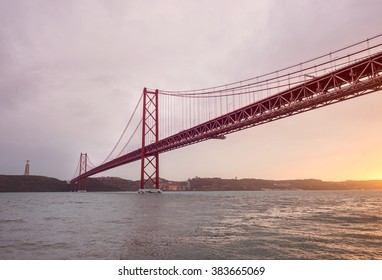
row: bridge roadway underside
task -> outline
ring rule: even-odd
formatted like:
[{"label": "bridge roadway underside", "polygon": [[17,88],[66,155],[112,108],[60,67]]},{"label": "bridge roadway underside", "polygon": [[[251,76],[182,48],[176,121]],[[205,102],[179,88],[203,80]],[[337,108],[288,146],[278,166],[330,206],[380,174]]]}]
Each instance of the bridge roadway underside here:
[{"label": "bridge roadway underside", "polygon": [[[145,152],[147,156],[158,154],[190,145],[203,141],[223,136],[227,134],[297,114],[360,96],[380,90],[382,87],[382,53],[378,53],[374,55],[322,76],[313,78],[310,80],[272,96],[211,120],[158,141],[145,147]],[[133,162],[141,159],[141,148],[114,159],[90,170],[73,179],[72,183],[82,179],[118,166]]]}]

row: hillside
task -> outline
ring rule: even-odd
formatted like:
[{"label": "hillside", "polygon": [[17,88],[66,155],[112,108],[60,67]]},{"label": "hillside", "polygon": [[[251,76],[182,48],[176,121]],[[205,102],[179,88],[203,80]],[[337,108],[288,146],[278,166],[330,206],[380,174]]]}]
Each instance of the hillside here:
[{"label": "hillside", "polygon": [[[53,178],[42,176],[34,176],[4,175],[0,175],[0,192],[70,192],[70,185],[65,181],[63,181]],[[139,182],[113,177],[101,177],[97,178],[87,178],[87,191],[93,192],[98,191],[136,191],[139,187]]]},{"label": "hillside", "polygon": [[210,178],[199,178],[197,177],[190,180],[190,190],[199,191],[225,191],[248,190],[254,191],[267,190],[382,190],[382,180],[358,181],[354,181],[332,182],[313,179],[293,180],[273,180],[251,179],[232,179]]},{"label": "hillside", "polygon": [[61,181],[57,179],[48,177],[40,176],[29,176],[7,175],[0,175],[0,192],[64,192],[69,191],[69,186],[66,181]]},{"label": "hillside", "polygon": [[[210,178],[201,178],[197,177],[189,180],[189,184],[186,182],[172,182],[162,179],[162,184],[185,190],[184,186],[188,184],[187,190],[194,191],[250,191],[273,190],[382,190],[382,180],[330,182],[312,179],[296,180],[273,180],[251,179],[232,179]],[[54,178],[38,176],[0,175],[0,192],[66,192],[70,191],[70,187],[66,181],[62,181]],[[116,177],[97,177],[97,178],[87,178],[87,192],[108,191],[137,191],[139,188],[139,181],[128,180]]]},{"label": "hillside", "polygon": [[137,191],[139,188],[139,181],[135,181],[123,179],[118,177],[99,177],[95,178],[88,178],[87,181],[87,191],[91,192],[104,191]]}]

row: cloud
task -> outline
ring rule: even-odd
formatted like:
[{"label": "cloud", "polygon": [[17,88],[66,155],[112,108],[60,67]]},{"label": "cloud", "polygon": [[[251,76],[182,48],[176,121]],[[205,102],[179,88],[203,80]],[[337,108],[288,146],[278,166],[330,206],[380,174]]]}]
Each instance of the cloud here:
[{"label": "cloud", "polygon": [[[184,1],[114,1],[98,0],[70,1],[24,0],[10,1],[0,0],[0,128],[3,132],[0,138],[0,173],[21,173],[25,159],[30,159],[35,173],[64,178],[71,177],[81,152],[88,152],[94,162],[100,162],[111,150],[128,120],[145,86],[167,90],[200,88],[228,83],[255,76],[287,66],[377,34],[382,23],[378,13],[381,7],[380,1],[372,0],[359,2],[354,0],[330,2],[294,1]],[[192,170],[199,157],[210,149],[208,143],[164,155],[170,168],[163,167],[164,175],[178,179],[196,175]],[[239,140],[242,134],[249,139],[257,138],[257,128],[231,137],[232,142],[227,141],[221,148],[227,150],[227,157],[233,162],[241,161],[241,154],[227,148],[231,145],[239,145],[242,151],[250,149],[250,141]],[[228,166],[215,171],[217,154],[212,154],[211,158],[205,159],[206,173],[224,177],[232,175]],[[286,132],[286,140],[307,124],[305,120],[315,121],[322,117],[318,114],[308,118],[295,119],[296,125]],[[188,157],[189,164],[181,168],[179,164],[172,165],[184,156]],[[271,131],[273,126],[265,130],[269,139],[277,137],[278,131]],[[113,172],[122,176],[127,168]],[[261,169],[272,168],[270,164]],[[247,177],[253,176],[248,170]],[[285,166],[280,163],[279,170]]]}]

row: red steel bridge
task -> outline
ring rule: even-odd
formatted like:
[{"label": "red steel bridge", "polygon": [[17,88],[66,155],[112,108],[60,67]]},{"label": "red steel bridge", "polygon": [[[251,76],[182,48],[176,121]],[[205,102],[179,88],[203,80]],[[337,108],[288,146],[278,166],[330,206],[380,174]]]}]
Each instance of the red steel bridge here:
[{"label": "red steel bridge", "polygon": [[382,86],[382,34],[301,63],[260,76],[224,85],[196,90],[174,91],[145,89],[124,131],[109,155],[100,165],[94,165],[86,154],[81,154],[75,175],[71,182],[72,190],[86,190],[85,178],[122,165],[137,161],[141,161],[141,178],[140,191],[149,186],[159,190],[160,186],[159,175],[159,154],[211,139],[225,139],[225,135],[290,116],[381,90]]}]

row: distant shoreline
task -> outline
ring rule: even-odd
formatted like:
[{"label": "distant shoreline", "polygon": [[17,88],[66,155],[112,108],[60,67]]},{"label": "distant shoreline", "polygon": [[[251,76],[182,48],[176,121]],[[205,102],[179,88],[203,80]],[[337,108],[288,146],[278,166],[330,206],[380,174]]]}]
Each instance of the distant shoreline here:
[{"label": "distant shoreline", "polygon": [[[339,182],[332,182],[313,179],[287,180],[240,179],[202,178],[197,177],[186,181],[171,181],[163,179],[161,188],[166,191],[258,191],[281,190],[287,190],[291,191],[298,190],[382,190],[382,180],[351,180]],[[54,178],[42,176],[6,175],[0,175],[0,192],[70,192],[70,185],[65,181]],[[139,188],[139,181],[128,180],[117,177],[98,177],[87,179],[87,192],[114,191],[137,191]]]}]

